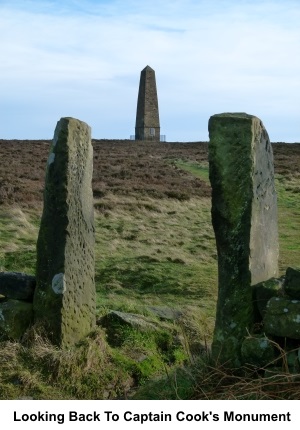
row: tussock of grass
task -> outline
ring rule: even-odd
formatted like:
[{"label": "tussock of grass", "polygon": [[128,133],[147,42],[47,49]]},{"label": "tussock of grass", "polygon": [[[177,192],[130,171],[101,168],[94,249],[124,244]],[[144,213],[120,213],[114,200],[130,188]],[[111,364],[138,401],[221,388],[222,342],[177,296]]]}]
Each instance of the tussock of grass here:
[{"label": "tussock of grass", "polygon": [[6,342],[0,350],[0,359],[2,364],[0,374],[0,399],[15,399],[23,396],[32,397],[36,399],[99,399],[116,398],[132,383],[130,374],[121,367],[117,367],[112,353],[105,339],[104,333],[99,329],[75,347],[68,350],[61,350],[53,346],[42,336],[31,330],[22,344]]},{"label": "tussock of grass", "polygon": [[35,269],[36,251],[36,242],[38,233],[39,217],[39,213],[34,210],[22,209],[16,206],[4,207],[0,213],[0,235],[1,239],[0,256],[0,271],[18,271],[33,274]]}]

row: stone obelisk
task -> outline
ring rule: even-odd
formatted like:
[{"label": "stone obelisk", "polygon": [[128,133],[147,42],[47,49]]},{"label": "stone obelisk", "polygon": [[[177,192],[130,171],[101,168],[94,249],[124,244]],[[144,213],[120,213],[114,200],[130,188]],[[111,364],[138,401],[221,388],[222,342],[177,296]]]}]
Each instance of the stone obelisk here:
[{"label": "stone obelisk", "polygon": [[135,131],[135,140],[153,140],[160,141],[160,128],[158,104],[157,92],[155,75],[155,71],[151,67],[147,66],[141,71],[137,107]]}]

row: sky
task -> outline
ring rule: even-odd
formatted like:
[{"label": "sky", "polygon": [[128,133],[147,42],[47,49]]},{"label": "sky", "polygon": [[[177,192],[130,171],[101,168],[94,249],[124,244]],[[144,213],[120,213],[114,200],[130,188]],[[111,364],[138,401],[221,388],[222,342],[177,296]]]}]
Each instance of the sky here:
[{"label": "sky", "polygon": [[134,133],[140,71],[148,65],[155,70],[158,96],[161,132],[168,141],[208,141],[207,125],[210,116],[221,112],[245,112],[259,117],[263,121],[272,142],[300,142],[300,0],[44,0],[0,0],[0,79],[0,139],[52,139],[57,121],[62,117],[75,117],[91,125],[93,139],[129,139]]}]

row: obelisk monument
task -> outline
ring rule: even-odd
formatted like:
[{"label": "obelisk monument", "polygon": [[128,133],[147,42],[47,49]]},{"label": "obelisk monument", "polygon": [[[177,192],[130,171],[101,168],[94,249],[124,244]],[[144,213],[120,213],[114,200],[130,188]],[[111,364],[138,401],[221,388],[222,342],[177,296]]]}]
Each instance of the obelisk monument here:
[{"label": "obelisk monument", "polygon": [[153,140],[160,141],[160,128],[158,104],[157,92],[155,75],[155,71],[150,66],[146,66],[141,72],[139,88],[137,107],[135,131],[135,140]]}]

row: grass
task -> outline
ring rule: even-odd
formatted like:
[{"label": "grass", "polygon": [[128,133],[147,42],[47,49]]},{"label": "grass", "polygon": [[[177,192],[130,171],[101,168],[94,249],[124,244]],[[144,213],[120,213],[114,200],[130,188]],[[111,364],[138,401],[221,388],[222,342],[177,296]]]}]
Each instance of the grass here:
[{"label": "grass", "polygon": [[299,186],[300,182],[300,176],[299,174],[292,177],[285,177],[277,174],[276,181],[278,200],[278,215],[279,237],[280,252],[279,267],[280,272],[283,274],[288,266],[300,266],[299,256],[300,254],[300,237],[299,233],[300,227],[300,219],[299,215],[300,211],[300,190]]},{"label": "grass", "polygon": [[208,199],[199,200],[191,199],[183,205],[177,200],[165,199],[155,200],[147,198],[122,197],[117,198],[113,195],[104,196],[102,203],[111,209],[96,213],[96,270],[97,288],[99,292],[99,306],[111,295],[115,295],[114,306],[118,297],[122,302],[125,297],[133,296],[134,300],[138,298],[141,306],[148,304],[178,304],[179,296],[183,304],[192,305],[196,299],[204,301],[211,297],[215,298],[215,291],[212,291],[211,285],[216,278],[216,255],[213,248],[214,238],[209,219],[210,204]]},{"label": "grass", "polygon": [[[107,330],[101,327],[73,351],[60,351],[45,342],[38,333],[28,332],[22,343],[7,342],[2,344],[0,355],[2,366],[0,373],[0,398],[16,398],[28,395],[38,399],[109,398],[248,398],[279,398],[280,393],[262,388],[273,382],[247,376],[243,379],[212,367],[208,353],[213,331],[217,290],[217,265],[215,243],[210,217],[210,199],[208,195],[208,164],[202,156],[186,158],[181,149],[178,157],[165,155],[159,159],[160,173],[152,173],[149,181],[163,175],[161,166],[166,165],[173,175],[168,190],[159,182],[158,191],[124,190],[124,184],[117,190],[117,181],[110,190],[108,185],[98,185],[95,201],[97,318],[101,319],[111,310],[140,314],[160,328],[157,332],[141,332],[116,324],[113,328],[113,340],[109,339]],[[41,206],[37,203],[31,207],[13,205],[0,206],[0,271],[23,271],[30,274],[35,272],[35,248],[41,211]],[[276,174],[276,184],[278,196],[278,219],[280,246],[279,268],[282,275],[288,266],[299,266],[300,237],[298,233],[300,225],[300,176],[281,172]],[[152,309],[156,308],[178,310],[182,316],[177,320],[162,321]],[[182,174],[184,185],[176,195],[176,186]],[[294,385],[284,397],[296,395]],[[206,183],[205,194],[196,190]],[[141,169],[149,162],[144,159]],[[122,174],[115,167],[116,175]],[[195,177],[201,181],[194,182]],[[284,385],[282,392],[288,388]]]},{"label": "grass", "polygon": [[191,174],[203,180],[204,181],[209,182],[209,180],[208,163],[206,162],[199,163],[194,161],[186,160],[179,159],[174,162],[174,165],[180,169],[182,169]]},{"label": "grass", "polygon": [[[118,345],[108,344],[106,349],[108,360],[118,377],[117,382],[109,391],[109,397],[119,396],[122,391],[126,391],[126,386],[144,386],[149,379],[166,376],[166,371],[175,373],[211,339],[214,321],[216,294],[216,259],[213,233],[209,220],[210,204],[209,199],[191,199],[183,205],[176,199],[155,199],[138,196],[119,196],[108,194],[99,201],[95,200],[96,255],[97,318],[101,318],[110,310],[116,310],[144,315],[158,323],[161,328],[158,333],[140,333],[129,328],[117,327],[114,334],[123,340]],[[45,347],[43,358],[33,359],[39,348],[15,347],[15,353],[27,359],[15,359],[19,364],[11,371],[3,370],[6,376],[0,381],[6,388],[16,378],[22,382],[6,392],[12,399],[25,394],[41,398],[61,398],[76,397],[105,398],[107,379],[111,379],[109,365],[101,370],[102,378],[101,388],[97,388],[89,381],[90,392],[82,381],[75,390],[64,382],[62,368],[53,382],[49,375],[53,372],[52,365],[47,368],[40,362],[57,363],[52,356],[59,353],[50,348],[48,357]],[[16,270],[34,274],[35,256],[35,246],[38,230],[39,212],[6,207],[0,217],[3,245],[1,270],[8,271]],[[179,310],[182,318],[177,322],[171,321],[161,322],[150,307],[156,307]],[[172,398],[175,389],[171,382],[165,388]],[[24,375],[29,373],[35,376],[35,382],[28,383]],[[75,368],[78,358],[74,352]],[[44,370],[40,372],[41,365]]]},{"label": "grass", "polygon": [[[279,243],[280,252],[279,257],[279,270],[280,274],[284,274],[288,266],[300,266],[299,258],[300,252],[300,236],[298,233],[300,229],[300,173],[296,171],[287,175],[280,174],[276,174],[275,181],[278,203],[278,221]],[[208,163],[199,163],[180,160],[174,164],[182,169],[204,180],[208,180]]]},{"label": "grass", "polygon": [[22,210],[20,207],[15,206],[11,207],[5,207],[0,210],[0,235],[1,239],[0,256],[0,271],[15,271],[24,272],[30,274],[34,274],[35,270],[36,250],[36,242],[39,225],[39,212],[32,210]]}]

